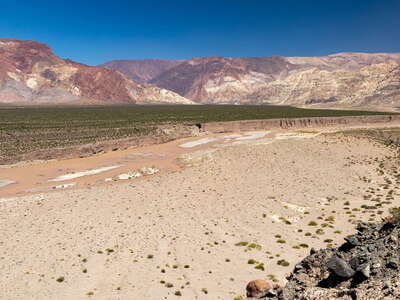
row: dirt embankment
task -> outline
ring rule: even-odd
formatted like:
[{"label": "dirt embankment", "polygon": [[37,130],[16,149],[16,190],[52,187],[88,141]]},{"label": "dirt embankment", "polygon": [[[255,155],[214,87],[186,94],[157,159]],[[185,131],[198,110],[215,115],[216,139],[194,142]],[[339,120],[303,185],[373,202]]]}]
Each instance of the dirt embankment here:
[{"label": "dirt embankment", "polygon": [[131,147],[139,147],[157,144],[165,143],[173,140],[200,135],[224,132],[257,131],[255,130],[310,128],[353,126],[388,124],[400,124],[400,115],[373,115],[369,116],[324,117],[304,118],[288,118],[276,119],[254,120],[201,123],[172,125],[159,126],[156,134],[147,136],[138,136],[125,139],[105,141],[100,141],[95,143],[59,148],[46,149],[25,154],[19,157],[7,158],[0,159],[0,164],[11,164],[19,161],[44,160],[77,157],[87,157],[95,154],[108,152]]},{"label": "dirt embankment", "polygon": [[220,132],[239,131],[260,130],[281,128],[282,129],[288,129],[314,127],[319,127],[359,125],[377,124],[388,123],[388,124],[395,123],[400,123],[400,115],[372,115],[368,116],[357,116],[335,117],[293,118],[258,120],[230,121],[231,122],[213,122],[201,124],[203,131],[213,133]]},{"label": "dirt embankment", "polygon": [[83,145],[79,145],[68,147],[63,147],[46,149],[25,154],[23,156],[16,158],[0,160],[0,164],[11,164],[20,161],[42,160],[59,159],[79,157],[86,157],[97,154],[126,149],[132,147],[140,147],[157,144],[165,143],[177,139],[199,135],[199,128],[194,125],[174,125],[172,126],[159,126],[155,135],[147,136],[137,136],[124,139],[103,141]]}]

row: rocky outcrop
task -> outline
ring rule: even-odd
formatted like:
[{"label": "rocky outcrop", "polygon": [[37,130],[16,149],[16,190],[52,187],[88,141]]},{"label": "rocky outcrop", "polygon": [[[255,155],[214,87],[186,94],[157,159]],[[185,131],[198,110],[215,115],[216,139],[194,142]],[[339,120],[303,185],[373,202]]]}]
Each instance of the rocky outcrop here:
[{"label": "rocky outcrop", "polygon": [[11,39],[0,39],[0,103],[30,102],[35,103],[51,103],[70,102],[82,100],[94,100],[98,102],[109,103],[168,103],[193,104],[191,101],[168,90],[165,90],[149,84],[141,85],[131,80],[121,73],[105,68],[88,66],[60,58],[53,53],[48,46],[34,41],[26,41]]},{"label": "rocky outcrop", "polygon": [[300,106],[309,104],[315,104],[312,99],[320,99],[319,104],[328,104],[331,106],[373,106],[371,105],[394,106],[400,104],[400,65],[394,61],[387,61],[389,62],[366,66],[362,68],[354,70],[338,69],[326,70],[325,68],[315,67],[308,68],[295,72],[284,78],[268,83],[254,91],[248,98],[258,103],[266,102],[270,104],[288,104]]},{"label": "rocky outcrop", "polygon": [[[153,61],[148,68],[145,60],[141,66],[137,61],[109,64],[108,67],[118,70],[128,75],[140,72],[153,76],[146,76],[148,82],[152,83],[162,88],[170,90],[199,103],[259,104],[264,103],[285,105],[308,106],[320,105],[337,107],[362,106],[382,106],[395,107],[400,104],[400,54],[380,53],[376,54],[360,53],[340,53],[321,57],[284,57],[238,58],[212,57],[190,59],[173,66],[168,65],[162,73],[152,72],[157,62]],[[167,63],[163,60],[157,69],[162,70]],[[177,61],[169,61],[174,65]]]},{"label": "rocky outcrop", "polygon": [[389,61],[393,61],[400,64],[400,53],[368,53],[346,52],[324,56],[318,57],[287,57],[288,61],[292,63],[298,65],[304,65],[312,67],[317,67],[322,69],[331,70],[339,69],[350,70],[356,70],[368,66],[376,64],[386,63]]},{"label": "rocky outcrop", "polygon": [[268,290],[258,293],[254,298],[263,298],[284,300],[307,299],[347,299],[351,300],[356,299],[364,300],[371,299],[400,299],[400,260],[399,252],[400,224],[389,217],[385,222],[379,225],[371,223],[359,223],[357,227],[357,234],[345,238],[346,242],[337,248],[329,248],[318,251],[312,250],[311,254],[294,267],[293,272],[287,277],[288,281],[284,287],[275,289],[273,294]]}]

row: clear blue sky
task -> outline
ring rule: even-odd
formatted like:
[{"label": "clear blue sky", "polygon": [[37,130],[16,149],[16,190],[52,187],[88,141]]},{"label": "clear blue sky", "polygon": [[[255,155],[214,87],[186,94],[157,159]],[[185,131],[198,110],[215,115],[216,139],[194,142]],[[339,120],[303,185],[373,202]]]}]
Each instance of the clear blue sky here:
[{"label": "clear blue sky", "polygon": [[287,0],[270,1],[266,0],[213,0],[158,1],[152,0],[131,1],[119,0],[44,1],[40,0],[22,1],[2,1],[0,13],[0,37],[8,37],[41,41],[49,45],[59,56],[92,65],[115,59],[131,59],[156,58],[177,59],[210,56],[226,56],[230,57],[283,55],[284,56],[307,56],[322,55],[344,51],[383,52],[400,52],[400,0],[317,0],[313,1]]}]

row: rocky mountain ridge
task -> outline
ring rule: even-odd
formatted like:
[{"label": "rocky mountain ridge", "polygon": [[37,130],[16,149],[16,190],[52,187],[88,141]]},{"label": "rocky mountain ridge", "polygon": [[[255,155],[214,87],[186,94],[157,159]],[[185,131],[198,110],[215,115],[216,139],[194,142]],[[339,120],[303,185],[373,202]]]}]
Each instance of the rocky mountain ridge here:
[{"label": "rocky mountain ridge", "polygon": [[[400,53],[381,53],[373,54],[348,52],[319,57],[284,57],[238,58],[212,57],[190,59],[168,68],[147,81],[153,84],[175,92],[198,103],[235,104],[271,104],[305,106],[319,105],[343,107],[366,106],[389,106],[394,107],[400,105]],[[108,65],[108,67],[124,72],[123,67]]]},{"label": "rocky mountain ridge", "polygon": [[215,57],[196,58],[187,60],[130,60],[113,61],[96,67],[85,65],[58,57],[46,45],[33,41],[25,41],[13,39],[0,39],[0,103],[28,102],[33,103],[71,103],[92,102],[105,104],[122,103],[152,104],[157,103],[182,104],[258,104],[291,105],[305,107],[321,106],[328,107],[384,107],[395,108],[400,106],[400,54],[392,53],[341,53],[319,57],[285,57],[237,58]]},{"label": "rocky mountain ridge", "polygon": [[150,84],[138,84],[121,73],[107,68],[88,66],[60,58],[53,53],[48,46],[34,41],[26,41],[11,39],[0,39],[0,103],[28,102],[33,103],[53,103],[76,102],[84,100],[106,103],[168,103],[193,104],[191,101],[171,91],[159,88]]}]

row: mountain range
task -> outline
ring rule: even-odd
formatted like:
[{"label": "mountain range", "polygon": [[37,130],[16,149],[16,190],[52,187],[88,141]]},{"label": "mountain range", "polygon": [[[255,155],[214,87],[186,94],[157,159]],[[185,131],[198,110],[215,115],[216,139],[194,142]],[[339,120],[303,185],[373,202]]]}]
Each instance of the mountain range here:
[{"label": "mountain range", "polygon": [[339,107],[366,107],[370,106],[389,107],[400,107],[400,53],[381,53],[375,54],[350,52],[318,57],[283,57],[279,56],[252,58],[207,57],[184,60],[163,60],[159,59],[131,60],[114,60],[98,66],[89,66],[58,57],[46,45],[33,41],[25,41],[13,39],[0,39],[0,103],[28,102],[33,103],[125,103],[148,104],[158,103],[179,104],[273,104],[311,107],[316,106]]},{"label": "mountain range", "polygon": [[60,58],[53,53],[48,46],[34,41],[24,41],[12,39],[0,39],[0,103],[10,103],[27,102],[39,104],[44,103],[111,103],[153,103],[192,104],[193,102],[169,90],[163,89],[148,83],[139,84],[121,73],[107,68],[89,66]]}]

